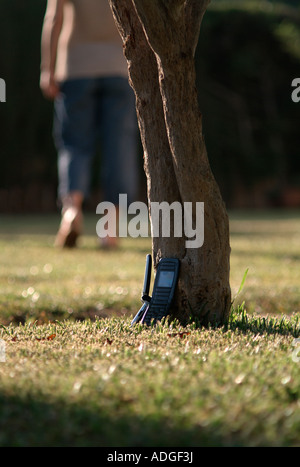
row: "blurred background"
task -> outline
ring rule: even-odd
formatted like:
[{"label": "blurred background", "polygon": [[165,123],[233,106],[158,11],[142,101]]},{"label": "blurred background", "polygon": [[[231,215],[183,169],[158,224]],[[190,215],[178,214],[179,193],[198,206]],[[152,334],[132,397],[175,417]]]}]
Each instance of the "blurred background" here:
[{"label": "blurred background", "polygon": [[[228,208],[249,208],[300,207],[300,105],[293,102],[291,98],[293,78],[300,77],[300,11],[299,0],[288,1],[242,0],[235,1],[213,0],[204,19],[196,56],[197,78],[200,105],[204,120],[204,131],[210,162]],[[57,185],[56,154],[52,139],[52,125],[53,113],[52,104],[44,99],[39,88],[40,54],[40,39],[46,0],[0,0],[0,77],[5,80],[7,89],[6,102],[0,105],[0,213],[46,213],[57,211],[56,196]],[[96,175],[101,165],[100,151],[95,161],[93,190],[87,209],[94,211],[101,198]],[[140,200],[146,199],[146,184],[143,172],[142,153],[139,140],[140,152]]]}]

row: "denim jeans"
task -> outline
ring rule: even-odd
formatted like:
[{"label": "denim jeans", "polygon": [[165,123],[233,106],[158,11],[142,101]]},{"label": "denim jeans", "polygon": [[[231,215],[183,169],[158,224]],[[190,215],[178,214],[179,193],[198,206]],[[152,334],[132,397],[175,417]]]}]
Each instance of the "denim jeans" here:
[{"label": "denim jeans", "polygon": [[127,193],[129,202],[134,201],[137,196],[138,182],[137,139],[137,125],[134,101],[134,94],[126,79],[122,77],[103,77],[97,78],[72,79],[62,83],[60,94],[55,102],[54,139],[58,153],[59,196],[62,198],[72,191],[80,191],[87,197],[90,191],[92,163],[95,155],[98,140],[101,146],[101,174],[100,181],[104,199],[118,205],[119,193]]}]

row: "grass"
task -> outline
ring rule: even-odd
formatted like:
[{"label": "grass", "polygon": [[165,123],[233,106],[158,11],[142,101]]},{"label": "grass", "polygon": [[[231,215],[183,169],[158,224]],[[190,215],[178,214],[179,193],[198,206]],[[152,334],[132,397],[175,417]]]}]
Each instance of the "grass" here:
[{"label": "grass", "polygon": [[98,251],[94,231],[96,222],[93,217],[86,218],[86,232],[79,250],[62,252],[53,249],[52,244],[58,221],[57,217],[2,217],[0,228],[1,265],[0,270],[0,315],[1,319],[0,336],[5,345],[5,361],[0,364],[0,446],[171,446],[299,446],[300,418],[300,393],[299,250],[300,230],[298,213],[232,213],[231,218],[232,271],[230,276],[234,295],[238,292],[245,270],[249,268],[243,290],[235,302],[229,322],[220,329],[197,329],[193,323],[183,329],[177,324],[164,323],[154,329],[130,328],[130,316],[139,308],[145,256],[150,250],[149,239],[138,240],[124,239],[118,252]]},{"label": "grass", "polygon": [[59,221],[58,216],[36,217],[25,217],[16,218],[7,217],[2,219],[0,230],[0,243],[2,262],[0,266],[0,284],[1,288],[0,315],[2,323],[37,321],[46,324],[49,320],[70,318],[81,319],[98,316],[122,315],[127,312],[134,312],[139,303],[141,283],[143,280],[144,258],[151,249],[151,243],[149,239],[138,241],[127,239],[122,243],[119,250],[112,252],[99,250],[96,235],[96,226],[97,218],[92,216],[86,219],[86,236],[83,238],[79,249],[70,251],[61,251],[53,248],[53,240]]},{"label": "grass", "polygon": [[[0,247],[1,253],[0,276],[0,322],[6,325],[12,322],[21,323],[38,320],[40,324],[56,319],[82,319],[115,315],[134,314],[139,305],[144,272],[146,254],[151,252],[151,239],[122,239],[120,250],[113,252],[100,251],[97,247],[96,228],[97,216],[89,215],[85,220],[86,233],[81,242],[81,247],[75,251],[56,251],[52,246],[59,220],[58,216],[34,216],[28,217],[0,216]],[[300,282],[299,253],[300,235],[299,212],[274,212],[264,213],[232,213],[231,218],[231,286],[235,297],[245,272],[249,268],[245,285],[235,304],[239,304],[245,301],[247,310],[262,315],[287,315],[299,311],[300,295]]]},{"label": "grass", "polygon": [[6,343],[6,362],[0,365],[1,389],[0,445],[5,446],[209,446],[299,446],[300,414],[300,390],[299,363],[293,360],[295,336],[299,336],[299,326],[283,323],[280,330],[269,323],[243,322],[236,316],[233,324],[223,329],[197,330],[192,326],[182,329],[165,325],[152,330],[146,330],[141,326],[131,330],[128,319],[109,318],[81,323],[64,322],[41,326],[29,325],[2,329],[1,337]]},{"label": "grass", "polygon": [[240,213],[231,215],[231,244],[232,248],[231,267],[232,271],[231,278],[233,292],[243,277],[243,271],[249,268],[246,282],[241,299],[245,301],[247,310],[262,315],[271,314],[278,315],[299,312],[300,306],[300,270],[299,266],[300,254],[300,215],[299,211],[273,211],[249,214]]}]

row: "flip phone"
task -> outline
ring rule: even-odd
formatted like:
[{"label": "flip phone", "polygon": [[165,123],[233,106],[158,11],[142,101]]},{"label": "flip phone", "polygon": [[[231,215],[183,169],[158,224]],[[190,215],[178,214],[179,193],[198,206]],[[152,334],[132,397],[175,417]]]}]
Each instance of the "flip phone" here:
[{"label": "flip phone", "polygon": [[151,298],[149,295],[151,277],[151,255],[147,255],[144,285],[142,297],[143,305],[133,320],[131,325],[140,321],[143,324],[151,325],[159,321],[164,317],[168,315],[169,310],[172,303],[178,279],[180,262],[177,258],[163,258],[159,261],[157,269]]}]

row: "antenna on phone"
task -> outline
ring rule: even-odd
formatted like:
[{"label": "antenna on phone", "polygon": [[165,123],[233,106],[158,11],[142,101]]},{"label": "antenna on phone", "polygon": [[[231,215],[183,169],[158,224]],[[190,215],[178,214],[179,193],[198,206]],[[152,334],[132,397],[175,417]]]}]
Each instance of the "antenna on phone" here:
[{"label": "antenna on phone", "polygon": [[151,301],[151,297],[149,295],[150,286],[151,280],[152,260],[152,258],[150,254],[148,254],[146,258],[146,265],[145,270],[144,283],[142,295],[142,301],[146,301],[149,302]]},{"label": "antenna on phone", "polygon": [[149,295],[150,286],[151,280],[152,258],[150,254],[149,253],[146,257],[146,264],[145,271],[144,282],[141,300],[142,300],[143,304],[142,306],[134,318],[131,323],[131,326],[141,320],[149,306],[151,301],[151,297]]}]

